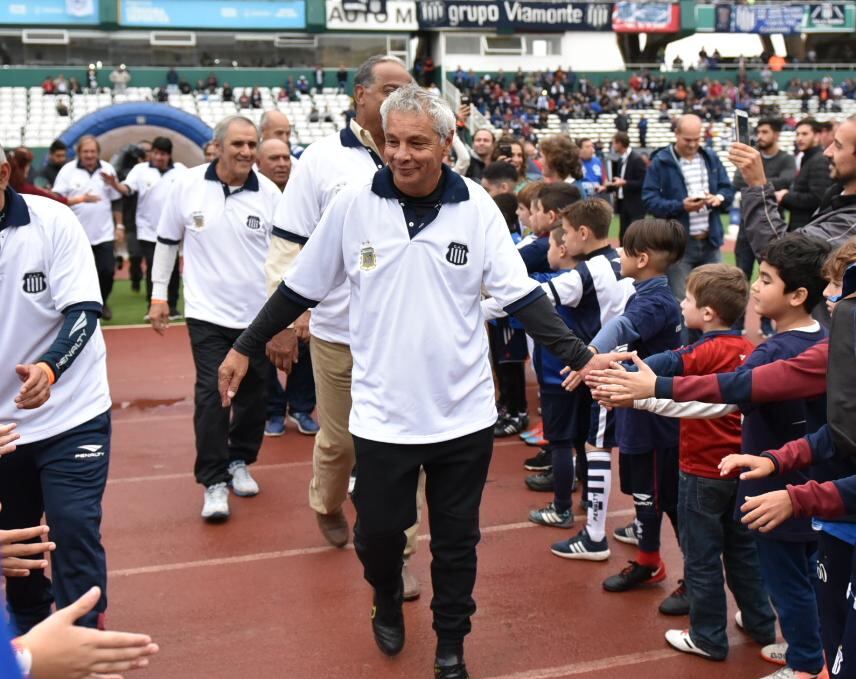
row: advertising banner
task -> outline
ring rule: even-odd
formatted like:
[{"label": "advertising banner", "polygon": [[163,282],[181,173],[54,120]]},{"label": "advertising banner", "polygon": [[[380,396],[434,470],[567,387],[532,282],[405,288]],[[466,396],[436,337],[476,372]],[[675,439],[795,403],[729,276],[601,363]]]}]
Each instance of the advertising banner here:
[{"label": "advertising banner", "polygon": [[120,25],[130,27],[201,29],[232,29],[291,30],[306,28],[306,9],[304,0],[122,0],[119,21]]},{"label": "advertising banner", "polygon": [[410,31],[416,31],[419,27],[416,7],[417,3],[413,0],[326,0],[326,26],[328,30]]},{"label": "advertising banner", "polygon": [[784,34],[842,32],[853,32],[856,28],[856,5],[850,3],[834,2],[796,3],[789,4],[768,2],[751,5],[742,5],[731,2],[718,2],[714,5],[695,5],[696,29],[700,32],[733,32],[771,34],[779,33]]},{"label": "advertising banner", "polygon": [[805,32],[853,32],[856,28],[856,7],[852,4],[837,2],[808,3],[804,28]]},{"label": "advertising banner", "polygon": [[614,32],[645,33],[670,33],[677,32],[680,28],[680,6],[674,3],[666,2],[615,2],[612,18],[612,28]]},{"label": "advertising banner", "polygon": [[37,25],[97,25],[100,20],[98,3],[94,0],[13,0],[9,2],[0,2],[0,24]]},{"label": "advertising banner", "polygon": [[614,3],[608,2],[585,3],[581,2],[535,2],[520,0],[504,0],[497,2],[482,0],[421,0],[418,4],[419,26],[423,29],[440,29],[457,28],[548,32],[583,31],[608,31],[612,29],[612,12]]}]

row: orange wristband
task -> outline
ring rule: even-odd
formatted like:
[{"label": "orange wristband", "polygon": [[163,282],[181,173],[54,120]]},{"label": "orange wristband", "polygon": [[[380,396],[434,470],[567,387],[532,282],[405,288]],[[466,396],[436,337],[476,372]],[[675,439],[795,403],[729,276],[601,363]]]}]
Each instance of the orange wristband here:
[{"label": "orange wristband", "polygon": [[56,381],[56,376],[53,370],[50,365],[45,362],[40,362],[35,365],[43,370],[46,374],[48,376],[49,382],[52,386]]},{"label": "orange wristband", "polygon": [[169,301],[152,298],[150,301],[151,306],[152,305],[158,304],[167,305]]}]

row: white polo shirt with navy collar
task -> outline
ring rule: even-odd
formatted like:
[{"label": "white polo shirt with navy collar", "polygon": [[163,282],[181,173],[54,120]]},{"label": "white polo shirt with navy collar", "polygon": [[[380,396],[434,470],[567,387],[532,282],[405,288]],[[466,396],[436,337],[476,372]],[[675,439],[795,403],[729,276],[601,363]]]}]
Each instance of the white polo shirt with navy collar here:
[{"label": "white polo shirt with navy collar", "polygon": [[303,306],[312,306],[342,284],[350,284],[350,348],[353,355],[351,433],[370,440],[402,444],[425,444],[454,439],[494,425],[497,417],[487,337],[480,305],[482,285],[512,314],[545,293],[529,275],[508,234],[507,225],[495,203],[480,186],[443,167],[444,189],[435,207],[437,215],[423,228],[411,227],[404,202],[395,189],[389,168],[377,172],[371,183],[346,187],[336,195],[279,289]]},{"label": "white polo shirt with navy collar", "polygon": [[[362,144],[349,126],[338,132],[312,144],[301,155],[299,165],[293,170],[275,215],[274,235],[299,244],[305,244],[314,231],[331,200],[347,185],[369,182],[376,171],[385,167],[382,159],[372,150]],[[310,324],[311,335],[326,341],[341,344],[349,344],[348,310],[349,306],[349,285],[343,284],[331,290],[312,312]]]},{"label": "white polo shirt with navy collar", "polygon": [[160,216],[166,204],[172,184],[187,168],[181,163],[170,164],[163,172],[149,163],[139,163],[131,169],[123,183],[129,187],[138,197],[136,216],[137,238],[144,241],[155,242],[157,237],[157,228]]},{"label": "white polo shirt with navy collar", "polygon": [[65,164],[58,173],[52,189],[56,193],[70,199],[90,192],[101,199],[94,203],[83,202],[70,207],[82,225],[92,246],[114,240],[115,230],[111,202],[122,197],[120,193],[107,184],[101,176],[102,172],[115,176],[117,175],[111,164],[101,159],[97,168],[91,173],[78,161],[73,160]]},{"label": "white polo shirt with navy collar", "polygon": [[157,237],[159,242],[175,245],[183,241],[185,316],[233,329],[247,328],[267,299],[264,266],[273,225],[273,215],[281,194],[275,183],[251,170],[243,186],[235,188],[224,185],[217,176],[215,161],[185,171],[173,182],[158,224]]},{"label": "white polo shirt with navy collar", "polygon": [[94,309],[100,309],[102,303],[96,270],[89,243],[77,219],[69,208],[51,199],[32,195],[22,196],[7,188],[4,220],[0,224],[0,297],[3,301],[4,322],[0,324],[0,365],[6,376],[0,383],[0,423],[16,423],[21,445],[43,440],[67,431],[111,409],[106,366],[106,349],[100,325],[96,325],[94,333],[77,356],[74,363],[51,388],[51,397],[41,407],[30,410],[18,410],[13,402],[22,385],[14,373],[15,365],[33,363],[51,347],[65,321],[64,310],[73,305],[88,304]]}]

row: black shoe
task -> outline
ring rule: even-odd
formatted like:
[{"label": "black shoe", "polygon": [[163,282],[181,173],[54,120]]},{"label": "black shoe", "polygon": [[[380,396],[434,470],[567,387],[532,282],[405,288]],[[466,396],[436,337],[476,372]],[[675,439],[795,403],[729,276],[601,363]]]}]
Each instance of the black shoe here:
[{"label": "black shoe", "polygon": [[642,585],[648,585],[662,582],[666,576],[666,572],[665,565],[661,562],[657,568],[648,567],[640,564],[635,561],[630,561],[629,566],[625,568],[619,573],[606,579],[603,583],[603,587],[606,591],[615,592],[624,592]]},{"label": "black shoe", "polygon": [[467,671],[466,666],[461,655],[446,655],[442,656],[438,655],[435,659],[434,672],[435,679],[469,679],[469,675]]},{"label": "black shoe", "polygon": [[405,640],[405,632],[402,605],[403,601],[402,590],[400,589],[394,595],[375,593],[371,617],[372,621],[372,627],[376,643],[381,651],[388,656],[395,656],[402,650]]},{"label": "black shoe", "polygon": [[531,471],[539,471],[546,472],[552,470],[552,455],[551,451],[543,447],[536,455],[524,461],[524,469]]},{"label": "black shoe", "polygon": [[513,435],[523,431],[524,428],[519,417],[505,417],[505,418],[497,422],[494,428],[494,436],[499,438]]},{"label": "black shoe", "polygon": [[658,609],[661,614],[674,616],[689,615],[689,602],[686,587],[683,580],[679,580],[679,586],[665,599],[661,603]]},{"label": "black shoe", "polygon": [[546,472],[534,474],[527,476],[525,480],[526,486],[531,490],[538,492],[554,492],[554,485],[553,474],[551,470],[550,472]]}]

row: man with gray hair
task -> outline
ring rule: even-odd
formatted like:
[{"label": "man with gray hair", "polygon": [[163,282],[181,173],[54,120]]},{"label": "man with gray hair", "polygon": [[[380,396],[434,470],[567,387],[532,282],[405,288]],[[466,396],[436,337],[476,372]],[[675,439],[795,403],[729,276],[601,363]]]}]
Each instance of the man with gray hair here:
[{"label": "man with gray hair", "polygon": [[[253,356],[249,388],[230,410],[221,408],[217,388],[216,367],[262,305],[266,296],[263,262],[269,245],[274,213],[280,194],[278,187],[252,169],[259,140],[259,133],[252,121],[242,116],[229,116],[214,128],[219,158],[186,171],[173,182],[158,223],[152,276],[153,286],[149,314],[154,330],[163,335],[168,325],[167,287],[180,244],[184,242],[184,274],[185,312],[196,372],[194,424],[196,443],[195,477],[205,488],[202,517],[210,521],[229,518],[228,486],[239,496],[253,496],[260,491],[247,466],[256,461],[263,437],[267,367],[263,352]],[[224,271],[229,273],[228,285],[224,284]]]},{"label": "man with gray hair", "polygon": [[[379,107],[390,93],[413,81],[404,64],[395,57],[378,55],[369,58],[357,70],[354,83],[355,118],[341,131],[316,142],[305,151],[293,172],[275,216],[275,225],[266,267],[269,294],[273,293],[293,264],[298,253],[315,229],[330,202],[346,185],[368,183],[377,171],[384,167],[382,156],[385,141]],[[351,382],[352,360],[350,347],[349,314],[350,286],[342,282],[313,310],[310,321],[308,312],[271,341],[267,348],[268,355],[278,368],[289,372],[298,358],[298,340],[311,339],[310,345],[320,426],[313,452],[313,475],[309,489],[309,503],[317,518],[319,527],[327,542],[342,548],[349,542],[349,527],[343,509],[354,464],[354,443],[347,427],[351,407]],[[405,597],[412,600],[419,596],[419,583],[405,567]],[[416,549],[416,528],[410,531],[407,555]]]},{"label": "man with gray hair", "polygon": [[527,332],[577,371],[597,362],[581,340],[572,335],[538,284],[529,278],[495,202],[475,183],[459,176],[442,163],[454,136],[455,118],[445,103],[412,84],[392,92],[381,107],[387,165],[367,183],[344,187],[331,202],[301,254],[249,328],[239,338],[218,371],[224,407],[235,398],[252,356],[273,336],[340,285],[351,286],[349,344],[353,357],[352,405],[349,426],[356,447],[357,479],[353,497],[357,512],[354,542],[367,581],[375,588],[371,628],[382,653],[395,656],[404,646],[402,557],[406,542],[405,531],[416,519],[416,492],[420,471],[424,467],[431,534],[434,630],[438,634],[434,673],[438,679],[468,679],[462,645],[471,628],[481,498],[491,457],[497,412],[480,300],[483,287],[522,322]]}]

